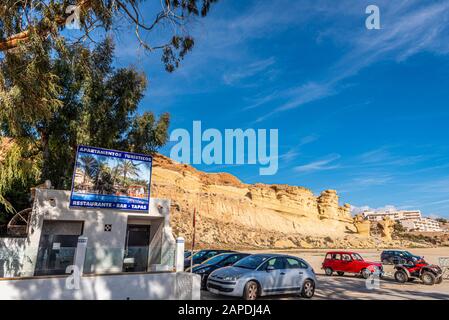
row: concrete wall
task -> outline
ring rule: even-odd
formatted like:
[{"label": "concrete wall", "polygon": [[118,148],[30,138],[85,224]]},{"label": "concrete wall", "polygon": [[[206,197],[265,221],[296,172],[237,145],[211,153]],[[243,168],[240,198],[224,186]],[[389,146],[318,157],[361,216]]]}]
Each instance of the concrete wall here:
[{"label": "concrete wall", "polygon": [[[32,214],[30,220],[29,233],[27,238],[23,240],[23,258],[9,258],[8,263],[4,263],[0,270],[0,277],[19,276],[33,276],[36,263],[39,243],[42,231],[42,227],[45,220],[71,221],[84,221],[83,235],[89,238],[88,239],[84,273],[112,273],[121,272],[122,268],[128,220],[134,222],[139,220],[142,224],[151,224],[151,240],[149,256],[150,270],[169,270],[173,265],[175,242],[169,222],[169,211],[170,205],[169,200],[159,199],[151,199],[148,213],[141,213],[107,209],[69,208],[70,191],[37,189]],[[111,224],[113,229],[109,232],[104,230],[105,224]],[[17,242],[17,245],[22,246],[21,242],[10,238],[9,242]],[[8,251],[0,246],[0,251],[7,255]]]},{"label": "concrete wall", "polygon": [[80,278],[79,289],[68,289],[73,287],[73,282],[70,277],[35,278],[31,279],[0,280],[0,300],[22,300],[26,299],[33,300],[122,300],[131,299],[150,300],[171,299],[196,300],[200,299],[200,276],[188,273],[148,273],[146,274],[131,274],[92,276],[84,276]]}]

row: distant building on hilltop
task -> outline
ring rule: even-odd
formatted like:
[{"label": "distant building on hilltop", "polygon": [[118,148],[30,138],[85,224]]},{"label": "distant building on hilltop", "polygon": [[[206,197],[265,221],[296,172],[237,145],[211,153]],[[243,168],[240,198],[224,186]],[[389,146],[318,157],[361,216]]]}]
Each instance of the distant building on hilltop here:
[{"label": "distant building on hilltop", "polygon": [[442,232],[443,230],[441,227],[439,222],[433,219],[429,218],[423,218],[419,219],[414,219],[404,220],[400,221],[403,227],[407,230],[411,231],[411,230],[415,231],[426,232]]},{"label": "distant building on hilltop", "polygon": [[449,223],[445,223],[441,224],[440,222],[440,225],[444,232],[449,232]]},{"label": "distant building on hilltop", "polygon": [[366,211],[362,213],[364,217],[372,222],[377,222],[383,220],[383,218],[388,217],[393,220],[396,221],[406,220],[411,219],[420,219],[422,218],[421,211],[417,210],[385,210],[383,211]]},{"label": "distant building on hilltop", "polygon": [[415,230],[413,231],[428,232],[440,232],[444,230],[441,227],[439,222],[435,220],[430,218],[426,218],[422,217],[421,211],[417,210],[384,210],[382,211],[367,211],[363,212],[363,216],[367,219],[372,222],[378,222],[382,220],[386,217],[388,217],[393,220],[400,222],[403,227],[408,231]]}]

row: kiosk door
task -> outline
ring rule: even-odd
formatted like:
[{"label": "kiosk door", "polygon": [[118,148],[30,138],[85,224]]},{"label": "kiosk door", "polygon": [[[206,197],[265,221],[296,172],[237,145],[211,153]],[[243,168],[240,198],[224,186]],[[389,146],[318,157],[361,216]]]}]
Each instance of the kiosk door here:
[{"label": "kiosk door", "polygon": [[126,243],[124,262],[123,270],[127,272],[146,272],[148,267],[149,250],[150,238],[150,225],[128,225]]}]

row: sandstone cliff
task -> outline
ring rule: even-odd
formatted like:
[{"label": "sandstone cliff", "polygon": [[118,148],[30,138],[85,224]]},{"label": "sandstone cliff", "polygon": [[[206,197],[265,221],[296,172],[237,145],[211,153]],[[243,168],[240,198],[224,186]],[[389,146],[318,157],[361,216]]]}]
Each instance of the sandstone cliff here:
[{"label": "sandstone cliff", "polygon": [[356,231],[350,212],[350,205],[339,206],[339,200],[336,190],[324,190],[318,197],[306,188],[286,185],[244,184],[234,176],[226,173],[207,174],[187,165],[179,164],[164,156],[158,155],[154,158],[152,181],[152,197],[169,198],[172,202],[171,218],[174,233],[185,237],[190,243],[192,230],[192,215],[195,207],[197,211],[197,231],[196,240],[199,247],[214,246],[236,248],[245,247],[262,248],[333,247],[349,245]]}]

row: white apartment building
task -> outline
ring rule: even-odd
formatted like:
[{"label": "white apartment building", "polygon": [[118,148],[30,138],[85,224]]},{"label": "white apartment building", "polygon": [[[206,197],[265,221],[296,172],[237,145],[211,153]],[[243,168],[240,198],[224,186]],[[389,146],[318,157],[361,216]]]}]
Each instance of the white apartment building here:
[{"label": "white apartment building", "polygon": [[422,218],[421,211],[417,210],[386,210],[384,211],[367,211],[363,212],[363,214],[364,218],[369,220],[372,222],[377,222],[383,220],[384,217],[388,217],[393,220],[396,221],[406,220],[411,219],[420,219]]},{"label": "white apartment building", "polygon": [[443,230],[441,227],[439,222],[433,219],[429,218],[422,218],[420,219],[409,219],[400,221],[403,227],[407,230],[411,230],[423,232],[442,232]]},{"label": "white apartment building", "polygon": [[428,218],[423,218],[420,210],[385,210],[383,211],[367,211],[363,212],[363,216],[367,219],[372,222],[376,222],[381,221],[384,217],[388,217],[395,221],[399,221],[406,230],[414,230],[422,232],[439,232],[443,231],[438,221]]}]

